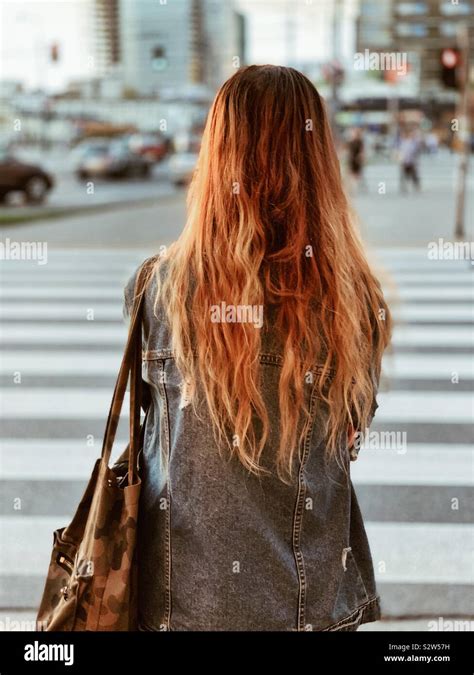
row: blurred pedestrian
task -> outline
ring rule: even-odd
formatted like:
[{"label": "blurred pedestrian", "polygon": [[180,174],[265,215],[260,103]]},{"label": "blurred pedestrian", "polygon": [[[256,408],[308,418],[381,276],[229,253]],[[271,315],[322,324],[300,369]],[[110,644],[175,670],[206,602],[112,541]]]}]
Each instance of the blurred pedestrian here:
[{"label": "blurred pedestrian", "polygon": [[406,192],[407,183],[411,182],[414,188],[418,191],[420,188],[420,182],[418,165],[418,161],[422,146],[419,136],[412,130],[402,132],[399,144],[400,178],[400,190],[402,193]]},{"label": "blurred pedestrian", "polygon": [[439,140],[437,135],[435,132],[431,132],[427,135],[426,140],[426,147],[429,154],[433,154],[433,155],[437,153],[439,146]]},{"label": "blurred pedestrian", "polygon": [[363,131],[359,128],[355,128],[351,131],[351,135],[347,145],[347,162],[350,180],[350,185],[351,191],[357,192],[359,190],[364,178],[363,174],[364,162],[365,161]]}]

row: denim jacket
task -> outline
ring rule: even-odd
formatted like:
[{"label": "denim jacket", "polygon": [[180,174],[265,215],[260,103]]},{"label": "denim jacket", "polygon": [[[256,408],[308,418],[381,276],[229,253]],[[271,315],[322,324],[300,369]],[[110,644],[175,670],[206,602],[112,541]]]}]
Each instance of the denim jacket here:
[{"label": "denim jacket", "polygon": [[[279,431],[278,382],[283,353],[273,336],[270,319],[263,323],[260,355],[262,392],[272,424],[261,462],[271,473],[258,476],[249,473],[236,457],[230,458],[217,449],[207,411],[200,410],[200,420],[193,412],[175,361],[164,308],[159,304],[154,308],[156,281],[149,286],[145,303],[143,334],[143,380],[148,384],[150,397],[141,462],[142,488],[138,529],[139,629],[150,631],[214,630],[297,631],[355,631],[361,623],[377,620],[380,615],[371,556],[362,518],[350,477],[350,459],[347,451],[347,472],[325,459],[324,423],[328,410],[316,391],[316,377],[307,385],[306,397],[311,413],[290,485],[277,478],[274,467]],[[135,276],[125,288],[126,309],[132,306]]]}]

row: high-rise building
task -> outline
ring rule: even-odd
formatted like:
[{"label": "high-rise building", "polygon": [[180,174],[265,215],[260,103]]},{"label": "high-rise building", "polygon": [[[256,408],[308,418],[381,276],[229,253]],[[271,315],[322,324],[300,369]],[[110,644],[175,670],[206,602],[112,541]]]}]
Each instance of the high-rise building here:
[{"label": "high-rise building", "polygon": [[94,51],[95,61],[94,65],[96,74],[100,76],[106,75],[120,63],[121,54],[120,45],[119,18],[119,0],[94,0],[92,16],[94,35]]},{"label": "high-rise building", "polygon": [[357,22],[357,51],[361,52],[366,48],[374,51],[378,50],[389,49],[392,45],[392,31],[391,27],[392,13],[392,0],[360,0],[359,11],[359,16]]},{"label": "high-rise building", "polygon": [[179,89],[191,84],[204,84],[214,89],[235,69],[234,57],[242,57],[242,34],[240,18],[234,9],[233,1],[211,0],[119,0],[119,21],[121,64],[124,86],[140,95],[154,95],[166,89]]},{"label": "high-rise building", "polygon": [[456,47],[459,28],[462,23],[468,27],[470,45],[474,45],[474,5],[471,0],[459,0],[455,3],[448,0],[361,0],[357,36],[357,50],[363,52],[365,48],[374,51],[391,51],[413,53],[417,55],[419,65],[420,91],[433,92],[443,87],[440,81],[440,56],[443,49]]}]

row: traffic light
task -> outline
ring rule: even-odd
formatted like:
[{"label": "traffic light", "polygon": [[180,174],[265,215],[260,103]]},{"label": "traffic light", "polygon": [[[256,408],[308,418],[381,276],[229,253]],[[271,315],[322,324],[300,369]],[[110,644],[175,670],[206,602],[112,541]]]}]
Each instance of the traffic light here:
[{"label": "traffic light", "polygon": [[55,63],[59,61],[59,46],[57,43],[53,43],[50,47],[50,60]]},{"label": "traffic light", "polygon": [[155,46],[152,51],[152,68],[157,71],[160,71],[165,69],[167,65],[167,61],[164,47],[159,46]]},{"label": "traffic light", "polygon": [[460,62],[460,51],[455,48],[446,48],[441,51],[440,58],[441,69],[440,72],[440,79],[445,88],[452,89],[458,89],[459,86],[457,73]]}]

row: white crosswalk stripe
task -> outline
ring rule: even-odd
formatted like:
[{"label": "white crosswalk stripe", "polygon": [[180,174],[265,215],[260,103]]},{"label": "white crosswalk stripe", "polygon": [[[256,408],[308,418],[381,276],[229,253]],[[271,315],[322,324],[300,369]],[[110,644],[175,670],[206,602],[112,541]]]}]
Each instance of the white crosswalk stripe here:
[{"label": "white crosswalk stripe", "polygon": [[[474,535],[468,494],[474,483],[474,467],[468,429],[473,420],[474,338],[474,266],[465,260],[430,260],[425,249],[388,249],[371,252],[377,268],[383,268],[382,280],[394,305],[395,324],[392,353],[384,359],[384,384],[378,398],[379,408],[356,463],[350,468],[366,522],[384,609],[389,616],[436,612],[436,595],[447,595],[444,613],[459,614],[468,586],[472,584],[472,546]],[[100,454],[101,438],[90,429],[103,427],[126,334],[122,313],[122,288],[134,268],[150,251],[51,251],[46,266],[24,261],[5,261],[0,272],[0,345],[3,351],[0,360],[0,484],[2,495],[0,514],[0,607],[34,607],[38,600],[50,552],[52,530],[67,523],[96,457]],[[408,583],[411,593],[399,592]]]},{"label": "white crosswalk stripe", "polygon": [[[92,375],[100,370],[105,374],[111,375],[116,374],[120,361],[120,353],[95,350],[66,350],[58,348],[54,352],[36,353],[21,350],[3,349],[0,365],[0,374],[8,375],[17,372],[24,374],[40,374],[46,377],[55,374],[62,374],[66,375],[86,373]],[[390,378],[449,379],[456,373],[463,379],[474,379],[474,362],[469,354],[439,355],[405,353],[386,357],[384,364],[385,372]],[[119,340],[123,341],[123,335],[119,333]]]},{"label": "white crosswalk stripe", "polygon": [[4,344],[8,343],[16,345],[24,344],[32,347],[38,344],[52,344],[65,346],[78,342],[86,346],[93,344],[99,346],[103,343],[112,343],[119,348],[124,344],[126,329],[125,325],[115,325],[111,326],[90,322],[79,324],[75,323],[71,325],[39,322],[32,324],[16,322],[2,326],[0,330],[0,339]]}]

